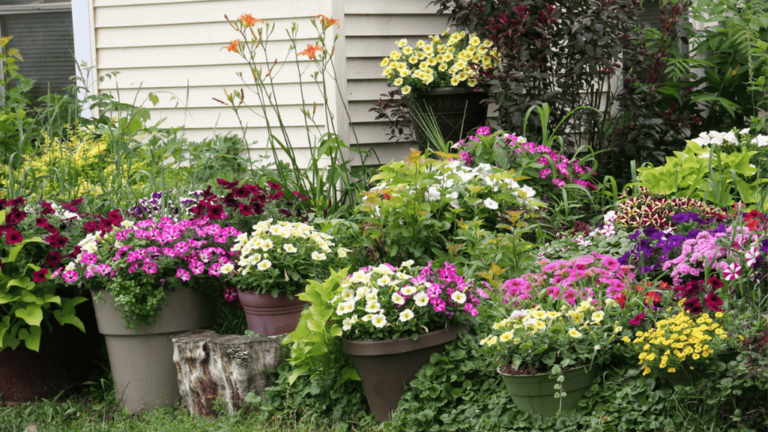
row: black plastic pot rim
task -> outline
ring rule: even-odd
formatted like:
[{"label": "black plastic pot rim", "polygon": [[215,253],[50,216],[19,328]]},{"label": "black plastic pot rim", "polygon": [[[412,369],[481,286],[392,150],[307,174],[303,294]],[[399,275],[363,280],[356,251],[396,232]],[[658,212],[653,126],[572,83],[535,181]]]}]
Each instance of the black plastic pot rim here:
[{"label": "black plastic pot rim", "polygon": [[347,354],[354,356],[374,356],[398,354],[409,352],[431,347],[449,342],[456,339],[459,331],[467,331],[470,327],[465,324],[461,324],[444,329],[436,330],[420,335],[416,341],[409,337],[392,340],[372,340],[358,341],[342,338],[342,351]]},{"label": "black plastic pot rim", "polygon": [[486,94],[485,90],[481,89],[469,87],[439,87],[425,92],[421,92],[416,95],[416,97],[425,96],[425,95],[430,96],[450,95],[455,94],[466,94],[477,93]]}]

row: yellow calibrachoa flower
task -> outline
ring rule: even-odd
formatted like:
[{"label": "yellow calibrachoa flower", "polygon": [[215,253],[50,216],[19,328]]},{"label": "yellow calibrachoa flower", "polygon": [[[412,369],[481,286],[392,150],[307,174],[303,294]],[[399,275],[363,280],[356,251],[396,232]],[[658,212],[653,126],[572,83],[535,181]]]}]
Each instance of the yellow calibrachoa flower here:
[{"label": "yellow calibrachoa flower", "polygon": [[[411,92],[428,90],[436,87],[461,86],[474,87],[478,85],[478,70],[496,68],[498,54],[491,48],[493,44],[489,41],[483,41],[477,35],[464,32],[448,33],[441,35],[432,35],[427,41],[420,40],[413,46],[408,45],[406,39],[399,40],[396,44],[398,49],[392,52],[388,58],[382,60],[383,73],[393,84],[397,79],[402,78],[402,83],[396,86],[410,86]],[[426,74],[416,74],[420,71]]]}]

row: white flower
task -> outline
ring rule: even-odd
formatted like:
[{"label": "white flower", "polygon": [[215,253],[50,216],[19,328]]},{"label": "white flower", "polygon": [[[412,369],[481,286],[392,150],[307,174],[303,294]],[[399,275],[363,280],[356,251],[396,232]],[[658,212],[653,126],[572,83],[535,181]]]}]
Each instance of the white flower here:
[{"label": "white flower", "polygon": [[311,258],[316,261],[326,260],[326,256],[324,253],[320,253],[316,251],[315,251],[311,254]]},{"label": "white flower", "polygon": [[372,314],[367,314],[361,318],[363,322],[368,322],[372,320],[373,316]]},{"label": "white flower", "polygon": [[738,139],[734,133],[732,132],[727,132],[722,135],[724,140],[732,144],[738,144]]},{"label": "white flower", "polygon": [[75,268],[75,262],[70,262],[65,268],[66,271],[73,271]]},{"label": "white flower", "polygon": [[135,225],[136,224],[132,221],[128,220],[123,220],[120,225],[126,228],[129,228]]},{"label": "white flower", "polygon": [[392,294],[391,298],[392,302],[398,305],[402,305],[405,303],[405,299],[399,294],[396,292]]},{"label": "white flower", "polygon": [[399,320],[403,322],[407,322],[408,321],[414,317],[414,315],[413,311],[409,309],[404,309],[399,315]]},{"label": "white flower", "polygon": [[454,292],[451,296],[452,300],[459,304],[464,304],[467,298],[465,294],[462,292],[458,291],[454,291]]},{"label": "white flower", "polygon": [[749,134],[750,133],[750,129],[749,128],[745,128],[739,131],[740,136],[741,135]]},{"label": "white flower", "polygon": [[343,258],[347,257],[348,252],[352,251],[351,250],[344,248],[339,248],[337,251],[338,257]]},{"label": "white flower", "polygon": [[590,240],[586,239],[584,239],[580,234],[575,240],[575,241],[579,246],[586,247],[591,245],[592,243]]},{"label": "white flower", "polygon": [[533,198],[536,194],[536,192],[534,189],[527,185],[526,185],[521,188],[521,190],[527,199]]},{"label": "white flower", "polygon": [[511,313],[510,318],[511,320],[515,320],[527,316],[528,312],[527,310],[516,310]]},{"label": "white flower", "polygon": [[380,311],[381,310],[381,306],[379,302],[375,300],[368,300],[365,309],[366,312],[371,313],[375,313]]},{"label": "white flower", "polygon": [[230,263],[226,263],[220,267],[220,273],[223,274],[227,274],[233,271],[235,266]]},{"label": "white flower", "polygon": [[391,279],[388,275],[384,275],[375,282],[380,286],[386,286],[390,284],[391,280]]},{"label": "white flower", "polygon": [[484,206],[492,210],[496,210],[499,208],[499,204],[497,202],[490,198],[486,198],[483,202]]},{"label": "white flower", "polygon": [[437,201],[441,199],[441,194],[439,190],[434,186],[430,186],[428,190],[425,194],[425,200],[428,201]]},{"label": "white flower", "polygon": [[261,245],[261,249],[266,252],[267,251],[273,247],[273,243],[271,240],[267,239],[268,240],[264,240]]},{"label": "white flower", "polygon": [[607,212],[604,216],[604,221],[606,224],[611,223],[615,221],[617,217],[616,214],[616,212],[612,210],[612,211]]},{"label": "white flower", "polygon": [[404,262],[403,262],[400,267],[403,268],[410,268],[415,262],[412,260],[408,260]]},{"label": "white flower", "polygon": [[263,260],[265,261],[261,261],[257,266],[258,270],[262,271],[266,270],[270,268],[272,264],[271,261],[267,260]]},{"label": "white flower", "polygon": [[341,302],[337,307],[336,314],[340,316],[353,311],[354,309],[354,303],[348,302]]},{"label": "white flower", "polygon": [[377,314],[379,315],[374,315],[371,319],[371,323],[372,323],[374,327],[381,328],[383,328],[387,323],[386,317],[381,314]]},{"label": "white flower", "polygon": [[406,286],[404,286],[401,291],[404,295],[410,295],[414,294],[417,290],[415,287],[408,285]]},{"label": "white flower", "polygon": [[287,243],[283,245],[284,250],[288,253],[295,253],[297,252],[297,248],[294,245]]},{"label": "white flower", "polygon": [[341,298],[345,301],[350,301],[354,299],[355,299],[355,293],[353,290],[349,289],[344,289],[341,294]]},{"label": "white flower", "polygon": [[356,323],[358,320],[358,316],[356,315],[351,316],[353,317],[345,318],[343,321],[343,330],[346,331],[350,329],[351,329],[352,325]]},{"label": "white flower", "polygon": [[763,147],[768,146],[768,136],[766,135],[760,135],[758,136],[752,140],[752,143],[756,144],[758,148],[759,147]]},{"label": "white flower", "polygon": [[427,294],[422,291],[419,291],[413,298],[417,306],[422,307],[426,306],[429,302],[429,298]]}]

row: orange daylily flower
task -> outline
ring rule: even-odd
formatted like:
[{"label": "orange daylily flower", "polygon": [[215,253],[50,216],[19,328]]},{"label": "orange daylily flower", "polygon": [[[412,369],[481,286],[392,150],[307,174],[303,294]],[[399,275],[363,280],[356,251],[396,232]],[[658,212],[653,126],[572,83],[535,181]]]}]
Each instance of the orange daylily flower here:
[{"label": "orange daylily flower", "polygon": [[323,27],[323,29],[326,29],[333,25],[337,25],[337,28],[340,27],[339,21],[340,20],[327,17],[321,14],[316,16],[321,19],[321,23]]},{"label": "orange daylily flower", "polygon": [[226,49],[228,50],[226,51],[239,53],[239,43],[240,43],[239,39],[234,39],[228,46],[220,48],[222,49]]},{"label": "orange daylily flower", "polygon": [[257,23],[258,22],[262,23],[262,25],[265,21],[261,19],[257,19],[252,16],[253,15],[248,14],[244,14],[239,17],[240,22],[244,24],[247,27],[251,27]]},{"label": "orange daylily flower", "polygon": [[311,59],[315,59],[316,53],[318,52],[322,52],[323,48],[319,45],[316,45],[308,44],[306,49],[303,51],[298,53],[298,55],[306,55]]}]

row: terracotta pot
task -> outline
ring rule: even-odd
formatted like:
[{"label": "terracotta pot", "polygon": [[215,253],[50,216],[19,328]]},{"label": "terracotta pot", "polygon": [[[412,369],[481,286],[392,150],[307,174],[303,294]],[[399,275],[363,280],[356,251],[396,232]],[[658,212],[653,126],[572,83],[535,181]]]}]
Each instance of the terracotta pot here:
[{"label": "terracotta pot", "polygon": [[351,356],[354,365],[362,379],[362,384],[369,406],[378,422],[389,420],[399,401],[406,390],[406,385],[415,378],[417,371],[428,362],[432,354],[443,352],[447,343],[456,340],[459,331],[466,330],[467,326],[456,326],[431,332],[421,335],[415,342],[412,338],[378,341],[357,341],[342,339],[342,351]]},{"label": "terracotta pot", "polygon": [[[486,93],[476,91],[471,88],[453,87],[435,88],[430,91],[416,95],[410,103],[411,116],[426,116],[427,121],[431,124],[430,114],[434,115],[435,120],[445,141],[450,141],[454,143],[466,137],[469,132],[486,124],[488,107],[481,102],[488,97]],[[417,120],[413,118],[411,123],[415,140],[420,150],[424,151],[429,144],[428,135]]]},{"label": "terracotta pot", "polygon": [[549,417],[555,416],[561,408],[564,411],[576,408],[578,403],[589,388],[596,377],[598,368],[594,366],[590,367],[580,367],[563,372],[565,379],[562,386],[567,395],[562,398],[562,407],[560,398],[553,397],[556,392],[554,386],[557,382],[556,376],[551,378],[549,374],[527,375],[507,375],[499,372],[516,406],[523,411]]},{"label": "terracotta pot", "polygon": [[206,297],[190,288],[183,288],[168,293],[168,297],[160,312],[155,324],[150,326],[140,325],[134,330],[126,329],[123,323],[121,308],[116,308],[111,296],[107,292],[102,293],[105,302],[94,302],[99,332],[105,335],[112,374],[115,382],[117,397],[122,407],[126,407],[129,412],[135,412],[145,408],[154,408],[172,405],[179,397],[176,366],[173,361],[173,345],[170,337],[177,333],[209,326],[212,322],[211,308]]},{"label": "terracotta pot", "polygon": [[284,293],[279,293],[276,298],[269,294],[256,294],[238,289],[239,300],[245,312],[249,329],[257,334],[264,336],[272,336],[290,333],[295,330],[299,322],[301,313],[306,305],[311,303],[300,300],[295,296],[291,299]]},{"label": "terracotta pot", "polygon": [[22,342],[15,350],[8,348],[0,352],[0,399],[6,403],[21,403],[53,398],[62,391],[87,380],[90,373],[98,368],[97,361],[100,350],[104,343],[103,338],[97,331],[93,308],[89,301],[76,306],[76,315],[84,323],[86,334],[71,325],[61,326],[56,322],[50,331],[44,322],[39,352],[28,350]]}]

